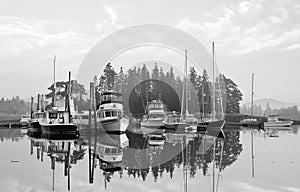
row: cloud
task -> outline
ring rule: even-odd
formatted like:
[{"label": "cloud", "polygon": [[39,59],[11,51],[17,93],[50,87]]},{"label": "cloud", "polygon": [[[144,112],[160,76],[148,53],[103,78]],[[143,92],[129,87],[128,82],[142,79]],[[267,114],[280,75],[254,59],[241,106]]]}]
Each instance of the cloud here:
[{"label": "cloud", "polygon": [[118,15],[114,8],[113,8],[110,6],[106,4],[104,4],[102,5],[105,12],[109,15],[110,19],[110,23],[113,25],[115,25],[118,19]]},{"label": "cloud", "polygon": [[239,3],[238,6],[238,11],[240,14],[244,14],[248,12],[251,7],[251,3],[248,1],[243,1]]},{"label": "cloud", "polygon": [[84,33],[77,32],[72,28],[68,28],[62,23],[54,23],[42,20],[32,19],[28,19],[17,17],[0,16],[0,32],[1,48],[4,52],[3,55],[11,56],[12,55],[17,55],[27,50],[38,49],[49,47],[55,48],[59,51],[65,50],[69,52],[78,53],[87,52],[87,43],[89,43]]},{"label": "cloud", "polygon": [[288,46],[281,49],[281,51],[294,50],[300,48],[300,45],[298,44],[292,44]]},{"label": "cloud", "polygon": [[[221,50],[223,54],[245,54],[266,48],[275,48],[279,50],[291,50],[297,48],[294,42],[300,41],[300,26],[297,24],[298,20],[296,19],[297,9],[299,5],[296,1],[287,3],[283,7],[279,0],[275,3],[252,0],[250,1],[244,1],[226,6],[220,7],[214,11],[202,14],[201,17],[192,19],[188,17],[180,19],[179,18],[177,27],[189,32],[199,38],[208,39],[210,42],[215,41],[218,46]],[[282,48],[284,45],[285,49]]]},{"label": "cloud", "polygon": [[300,192],[300,188],[290,187],[280,187],[283,189],[289,192]]}]

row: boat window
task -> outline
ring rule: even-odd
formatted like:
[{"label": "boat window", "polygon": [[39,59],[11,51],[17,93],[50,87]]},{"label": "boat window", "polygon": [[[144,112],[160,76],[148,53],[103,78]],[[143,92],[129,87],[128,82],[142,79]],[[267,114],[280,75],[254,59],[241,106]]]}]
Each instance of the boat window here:
[{"label": "boat window", "polygon": [[120,111],[118,111],[118,117],[122,117],[122,112]]},{"label": "boat window", "polygon": [[106,148],[105,151],[105,153],[110,153],[110,148]]},{"label": "boat window", "polygon": [[88,119],[89,116],[87,115],[82,115],[81,118],[84,119]]},{"label": "boat window", "polygon": [[58,118],[57,117],[57,113],[53,112],[50,112],[49,114],[49,118],[54,119]]},{"label": "boat window", "polygon": [[118,152],[116,148],[113,148],[111,151],[111,153],[117,153]]},{"label": "boat window", "polygon": [[116,117],[117,115],[118,117],[118,112],[116,111],[112,111],[112,116]]},{"label": "boat window", "polygon": [[110,111],[106,111],[105,113],[105,117],[110,117],[111,116]]}]

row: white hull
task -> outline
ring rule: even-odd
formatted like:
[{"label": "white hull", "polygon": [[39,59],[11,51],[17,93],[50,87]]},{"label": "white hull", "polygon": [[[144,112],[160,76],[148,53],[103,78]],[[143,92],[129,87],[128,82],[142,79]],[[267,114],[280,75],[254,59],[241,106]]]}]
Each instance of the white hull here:
[{"label": "white hull", "polygon": [[264,127],[288,127],[292,125],[293,123],[293,121],[277,121],[275,122],[264,122]]},{"label": "white hull", "polygon": [[148,140],[148,144],[154,146],[159,146],[164,145],[165,141],[166,140]]},{"label": "white hull", "polygon": [[163,126],[164,126],[163,119],[159,118],[160,119],[146,119],[141,122],[141,126],[144,127],[148,128],[152,128],[156,129],[155,128],[157,129]]},{"label": "white hull", "polygon": [[145,127],[141,127],[141,129],[144,135],[151,134],[162,134],[166,131],[163,129],[153,128]]},{"label": "white hull", "polygon": [[125,132],[129,124],[129,120],[125,118],[114,118],[116,119],[112,119],[108,121],[104,121],[102,120],[98,121],[99,125],[99,126],[103,127],[103,129],[107,132]]}]

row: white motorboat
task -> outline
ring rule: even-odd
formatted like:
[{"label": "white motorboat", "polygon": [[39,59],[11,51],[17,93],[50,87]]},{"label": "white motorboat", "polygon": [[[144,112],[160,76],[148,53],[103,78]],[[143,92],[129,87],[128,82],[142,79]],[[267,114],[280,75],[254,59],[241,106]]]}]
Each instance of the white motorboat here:
[{"label": "white motorboat", "polygon": [[282,121],[278,119],[278,115],[269,115],[268,119],[267,117],[267,122],[264,122],[264,126],[265,128],[268,127],[288,127],[292,125],[293,123],[293,121],[291,120],[286,120]]},{"label": "white motorboat", "polygon": [[108,132],[125,132],[129,124],[129,119],[125,117],[123,108],[122,95],[122,94],[112,91],[105,91],[101,94],[100,99],[100,105],[98,110],[97,111],[97,120],[107,133]]},{"label": "white motorboat", "polygon": [[159,100],[154,100],[150,102],[148,102],[146,110],[146,116],[145,114],[141,123],[141,127],[144,128],[152,129],[154,130],[164,126],[165,115],[164,104]]}]

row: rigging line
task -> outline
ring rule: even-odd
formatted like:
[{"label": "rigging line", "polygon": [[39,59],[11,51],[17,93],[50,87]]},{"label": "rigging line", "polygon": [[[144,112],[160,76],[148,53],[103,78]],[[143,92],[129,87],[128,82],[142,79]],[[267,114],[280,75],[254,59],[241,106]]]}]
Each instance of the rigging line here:
[{"label": "rigging line", "polygon": [[[220,82],[221,74],[219,70],[217,65],[216,64],[215,62],[216,71],[218,75],[219,73],[219,78],[217,78],[218,86],[219,91],[218,89],[219,95],[220,103],[222,118],[224,118],[224,113],[223,102],[221,87]],[[223,83],[224,81],[222,77]]]},{"label": "rigging line", "polygon": [[215,192],[215,153],[216,141],[214,137],[214,143],[213,148],[214,146],[213,155],[213,192]]},{"label": "rigging line", "polygon": [[221,146],[221,153],[219,165],[219,170],[218,174],[217,183],[216,191],[218,191],[219,184],[219,180],[221,169],[221,164],[222,166],[221,162],[222,164],[223,155],[224,147],[225,139],[226,138],[222,139]]},{"label": "rigging line", "polygon": [[184,169],[185,171],[184,166],[184,159],[183,146],[183,141],[181,141],[181,147],[182,151],[181,152],[182,156],[182,160],[183,164],[182,162],[183,170],[183,177],[184,187],[183,185],[184,188],[184,192],[185,190],[185,176]]}]

